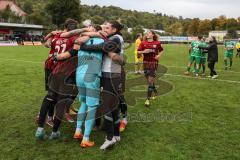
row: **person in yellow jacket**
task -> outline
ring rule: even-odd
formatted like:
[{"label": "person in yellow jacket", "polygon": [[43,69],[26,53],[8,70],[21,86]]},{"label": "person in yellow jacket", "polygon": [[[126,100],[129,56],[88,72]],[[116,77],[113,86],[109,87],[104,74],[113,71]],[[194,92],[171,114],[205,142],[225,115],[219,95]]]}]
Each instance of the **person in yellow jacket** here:
[{"label": "person in yellow jacket", "polygon": [[136,74],[140,74],[143,73],[143,56],[139,56],[138,53],[138,48],[140,45],[142,41],[142,34],[138,34],[137,37],[137,38],[135,42],[135,52],[134,50],[135,58],[135,72]]},{"label": "person in yellow jacket", "polygon": [[239,37],[239,42],[236,43],[236,47],[237,51],[236,57],[239,57],[240,59],[240,39]]}]

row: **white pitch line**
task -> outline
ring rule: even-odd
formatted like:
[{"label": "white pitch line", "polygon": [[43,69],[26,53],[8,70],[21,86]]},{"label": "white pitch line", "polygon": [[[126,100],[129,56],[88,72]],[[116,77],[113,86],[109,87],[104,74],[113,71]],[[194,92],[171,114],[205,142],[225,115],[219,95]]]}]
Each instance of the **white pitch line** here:
[{"label": "white pitch line", "polygon": [[[15,59],[12,59],[0,58],[2,60],[8,61],[12,61],[23,62],[28,63],[41,64],[45,62],[28,61]],[[182,68],[183,69],[187,67],[172,66],[165,66],[168,68]],[[217,71],[225,72],[240,73],[240,72],[232,71],[218,70]]]},{"label": "white pitch line", "polygon": [[[39,64],[43,64],[44,62],[28,61],[23,60],[13,59],[0,58],[1,60],[10,61],[14,61],[28,63]],[[240,81],[225,80],[217,79],[212,80],[214,79],[200,78],[203,80],[218,81],[231,83],[235,83],[240,84]],[[180,77],[187,78],[196,79],[195,77],[183,76],[184,75],[169,74],[163,74],[166,76],[171,76]],[[185,67],[172,66],[168,66],[166,67],[173,68],[183,68]],[[231,72],[236,73],[240,73],[240,72],[228,71]],[[221,71],[220,69],[219,71]]]},{"label": "white pitch line", "polygon": [[[227,80],[219,79],[202,78],[198,80],[202,80],[215,81],[223,82],[232,83],[240,84],[240,81]],[[179,77],[191,79],[196,79],[198,78],[188,76],[173,74],[164,74],[164,76],[168,76]]]},{"label": "white pitch line", "polygon": [[[236,73],[240,73],[240,72],[233,71],[229,71],[228,69],[228,71],[224,70],[220,70],[216,69],[216,71],[225,72]],[[168,68],[179,68],[186,69],[186,67],[172,66],[165,66]],[[163,66],[164,66],[164,65],[163,64]]]}]

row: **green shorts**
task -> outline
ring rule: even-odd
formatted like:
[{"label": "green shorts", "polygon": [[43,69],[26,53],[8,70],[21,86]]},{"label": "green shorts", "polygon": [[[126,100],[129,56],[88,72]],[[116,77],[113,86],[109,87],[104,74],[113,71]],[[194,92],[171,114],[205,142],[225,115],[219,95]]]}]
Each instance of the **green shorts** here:
[{"label": "green shorts", "polygon": [[195,56],[196,65],[197,64],[201,64],[201,57],[197,56]]},{"label": "green shorts", "polygon": [[189,58],[189,62],[192,63],[195,61],[195,56],[191,55]]},{"label": "green shorts", "polygon": [[207,58],[205,57],[201,57],[201,64],[206,64]]},{"label": "green shorts", "polygon": [[225,58],[233,58],[233,53],[229,52],[225,52],[224,55]]}]

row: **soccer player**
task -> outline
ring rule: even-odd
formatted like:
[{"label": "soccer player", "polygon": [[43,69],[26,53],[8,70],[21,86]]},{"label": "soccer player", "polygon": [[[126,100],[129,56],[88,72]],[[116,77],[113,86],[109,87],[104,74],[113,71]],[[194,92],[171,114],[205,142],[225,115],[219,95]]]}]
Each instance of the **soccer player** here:
[{"label": "soccer player", "polygon": [[190,47],[191,49],[191,54],[187,68],[187,71],[183,74],[188,75],[190,74],[190,70],[193,63],[196,62],[195,74],[197,78],[198,76],[199,78],[199,71],[201,59],[201,53],[199,48],[197,47],[201,44],[202,36],[198,36],[198,39],[197,40],[192,42]]},{"label": "soccer player", "polygon": [[[233,60],[233,56],[235,45],[236,44],[232,41],[225,41],[224,46],[225,46],[225,50],[226,50],[224,53],[224,58],[225,70],[229,69],[227,68],[231,69],[232,68]],[[229,67],[228,65],[228,58],[230,62],[230,63]]]},{"label": "soccer player", "polygon": [[[63,31],[53,31],[47,35],[44,39],[45,42],[44,45],[46,48],[50,48],[49,54],[47,59],[45,61],[44,72],[45,70],[45,89],[47,92],[49,88],[48,83],[49,76],[51,73],[54,67],[55,66],[52,58],[51,58],[54,53],[55,53],[55,48],[50,45],[56,41],[58,36],[57,34]],[[53,123],[54,107],[55,104],[51,104],[53,105],[49,107],[48,116],[46,123],[47,124],[51,127],[53,127]],[[39,119],[39,112],[36,118],[36,122],[38,123]],[[54,36],[53,34],[54,32]]]},{"label": "soccer player", "polygon": [[[90,41],[88,36],[82,36],[77,39],[73,48],[70,52],[67,52],[57,56],[56,59],[61,60],[71,57],[78,56],[78,65],[76,73],[77,86],[79,91],[79,100],[81,104],[78,114],[76,131],[73,138],[82,140],[80,146],[84,148],[91,147],[96,143],[90,141],[90,134],[92,130],[94,124],[96,111],[99,106],[100,86],[101,69],[102,61],[102,52],[92,52],[84,51],[80,50],[82,44],[86,42],[86,44],[99,44],[105,41],[101,38],[91,38]],[[100,26],[94,26],[95,30],[92,31],[96,32],[102,29]],[[85,128],[84,135],[82,129],[84,120],[85,122]],[[81,35],[86,35],[86,33]]]},{"label": "soccer player", "polygon": [[236,44],[236,47],[237,51],[236,58],[238,56],[240,59],[240,38],[239,40]]},{"label": "soccer player", "polygon": [[[60,33],[62,32],[58,32],[53,38],[49,38],[45,44],[45,46],[51,48],[50,53],[49,51],[49,55],[46,61],[45,62],[45,88],[47,92],[49,89],[48,83],[49,77],[50,76],[52,72],[55,67],[55,63],[54,63],[52,58],[51,58],[55,53],[55,47],[54,49],[56,42],[57,38],[59,37],[59,33]],[[49,106],[48,116],[47,123],[49,126],[53,127],[53,121],[54,109],[55,103],[52,103],[51,106]],[[53,44],[55,45],[50,45]]]},{"label": "soccer player", "polygon": [[[206,72],[205,74],[206,68],[207,54],[206,55],[207,51],[203,49],[200,49],[201,54],[200,67],[201,68],[202,66],[203,73],[202,71],[202,76],[206,76]],[[208,46],[207,45],[206,41],[205,43],[206,39],[204,38],[203,37],[201,45],[204,47]]]},{"label": "soccer player", "polygon": [[84,45],[80,48],[83,50],[90,51],[99,49],[105,52],[103,57],[102,72],[102,84],[103,90],[115,96],[117,102],[113,107],[112,104],[115,103],[113,100],[106,96],[103,96],[103,100],[106,106],[105,106],[109,111],[104,115],[104,119],[106,134],[106,140],[100,148],[102,150],[104,150],[115,144],[116,142],[121,140],[119,128],[120,124],[118,101],[120,97],[119,92],[119,87],[121,84],[121,69],[124,62],[123,54],[124,52],[124,42],[120,32],[124,27],[117,21],[113,21],[106,24],[104,30],[108,36],[108,40],[102,44],[96,45]]},{"label": "soccer player", "polygon": [[150,106],[150,99],[152,96],[154,92],[155,96],[157,94],[157,90],[155,86],[155,80],[156,74],[158,67],[159,58],[163,55],[163,49],[157,35],[156,35],[154,31],[149,30],[146,34],[144,39],[140,45],[138,49],[138,52],[139,56],[143,56],[143,59],[144,71],[148,86],[147,94],[147,98],[145,102],[145,106],[148,107]]},{"label": "soccer player", "polygon": [[141,74],[143,71],[143,57],[142,55],[138,55],[138,48],[142,41],[142,34],[139,34],[138,33],[137,38],[135,42],[135,52],[134,50],[135,56],[135,73],[137,74]]},{"label": "soccer player", "polygon": [[[53,90],[50,85],[49,86],[48,94],[45,97],[42,103],[42,105],[40,111],[38,126],[35,136],[36,138],[40,139],[44,139],[45,137],[44,124],[46,117],[47,114],[50,108],[50,107],[55,105],[62,100],[66,98],[66,96],[60,94],[57,90]],[[59,36],[63,33],[60,33],[54,42],[54,43],[51,44],[54,49],[55,47],[55,54],[60,54],[66,51],[71,49],[75,40],[78,37],[73,37],[69,39],[67,38],[62,38]],[[61,132],[57,132],[61,122],[60,118],[55,116],[54,121],[53,131],[52,134],[49,138],[59,137]],[[72,30],[77,28],[77,24],[78,24],[75,20],[69,19],[65,21],[65,29],[68,31]],[[63,62],[58,62],[54,68],[51,75],[50,74],[49,83],[47,84],[58,85],[52,80],[52,75],[58,72],[59,66],[61,66]],[[70,83],[74,83],[72,77],[67,80],[72,82]],[[70,97],[71,100],[74,97]]]}]

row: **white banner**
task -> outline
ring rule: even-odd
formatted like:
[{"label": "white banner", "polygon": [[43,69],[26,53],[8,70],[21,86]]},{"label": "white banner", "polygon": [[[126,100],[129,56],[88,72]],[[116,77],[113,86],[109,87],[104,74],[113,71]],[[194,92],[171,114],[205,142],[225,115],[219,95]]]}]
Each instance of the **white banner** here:
[{"label": "white banner", "polygon": [[160,41],[165,42],[190,42],[197,39],[197,37],[188,37],[174,36],[160,36]]},{"label": "white banner", "polygon": [[0,41],[0,46],[18,46],[17,42],[5,41]]}]

